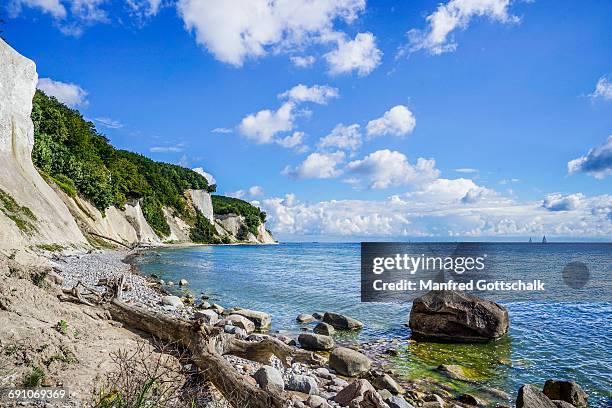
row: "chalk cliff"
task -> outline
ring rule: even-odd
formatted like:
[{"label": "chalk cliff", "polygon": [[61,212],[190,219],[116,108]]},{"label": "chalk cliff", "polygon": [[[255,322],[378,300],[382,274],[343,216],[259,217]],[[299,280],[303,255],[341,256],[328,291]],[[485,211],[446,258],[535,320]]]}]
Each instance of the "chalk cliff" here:
[{"label": "chalk cliff", "polygon": [[87,242],[66,206],[39,174],[31,161],[31,153],[34,142],[34,130],[31,118],[32,100],[37,85],[37,75],[34,62],[22,56],[0,39],[0,250],[14,248],[25,248],[29,246],[54,243],[66,246],[86,246]]}]

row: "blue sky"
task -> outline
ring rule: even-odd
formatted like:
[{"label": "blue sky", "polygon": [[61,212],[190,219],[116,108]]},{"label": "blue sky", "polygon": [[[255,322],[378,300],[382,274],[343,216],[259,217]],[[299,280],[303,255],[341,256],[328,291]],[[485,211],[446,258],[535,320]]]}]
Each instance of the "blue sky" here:
[{"label": "blue sky", "polygon": [[568,238],[611,238],[612,230],[612,82],[612,2],[475,0],[411,1],[316,0],[312,1],[129,0],[8,0],[4,38],[21,53],[36,62],[42,88],[75,106],[119,147],[140,152],[155,159],[201,168],[215,177],[219,191],[257,201],[270,215],[269,227],[282,239],[444,238],[509,238],[546,235]]}]

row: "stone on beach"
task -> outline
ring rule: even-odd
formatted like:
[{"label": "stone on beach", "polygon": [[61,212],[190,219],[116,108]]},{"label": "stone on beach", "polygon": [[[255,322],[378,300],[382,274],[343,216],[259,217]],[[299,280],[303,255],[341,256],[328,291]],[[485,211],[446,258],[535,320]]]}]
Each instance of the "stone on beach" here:
[{"label": "stone on beach", "polygon": [[315,318],[311,315],[302,313],[297,316],[296,321],[300,323],[309,323],[315,321]]},{"label": "stone on beach", "polygon": [[363,328],[363,323],[355,319],[338,313],[330,312],[326,312],[323,317],[323,321],[331,325],[336,329],[341,330],[358,330]]},{"label": "stone on beach", "polygon": [[516,401],[516,408],[556,408],[556,406],[544,393],[534,386],[530,384],[526,384],[520,387]]},{"label": "stone on beach", "polygon": [[371,366],[371,360],[364,355],[352,349],[341,347],[337,347],[332,350],[329,360],[329,366],[338,373],[350,377],[356,377],[368,371]]},{"label": "stone on beach", "polygon": [[212,310],[197,310],[194,314],[194,319],[203,321],[205,324],[212,325],[216,324],[219,320],[219,317],[217,313]]},{"label": "stone on beach", "polygon": [[225,319],[231,321],[233,325],[238,327],[244,330],[248,334],[252,333],[255,329],[255,324],[250,320],[244,316],[237,314],[232,314]]},{"label": "stone on beach", "polygon": [[183,302],[182,301],[179,297],[171,295],[167,296],[163,296],[161,299],[163,305],[171,306],[174,308],[183,308],[184,306]]},{"label": "stone on beach", "polygon": [[457,342],[486,342],[500,337],[506,334],[509,326],[508,313],[507,309],[493,302],[465,293],[453,291],[431,291],[423,296],[415,299],[411,310],[409,324],[413,337],[418,338]]},{"label": "stone on beach", "polygon": [[402,397],[395,395],[394,395],[384,401],[389,405],[390,408],[414,408],[414,406],[410,404]]},{"label": "stone on beach", "polygon": [[301,392],[307,394],[319,394],[318,386],[316,380],[312,377],[304,375],[298,375],[294,374],[290,376],[288,381],[285,387],[287,390]]},{"label": "stone on beach", "polygon": [[395,395],[404,393],[404,389],[391,377],[387,373],[377,376],[373,379],[372,383],[375,388],[379,390],[383,389],[388,391]]},{"label": "stone on beach", "polygon": [[307,401],[306,402],[309,407],[314,408],[331,408],[331,405],[323,398],[319,396],[315,395],[310,395]]},{"label": "stone on beach", "polygon": [[564,401],[571,404],[576,407],[588,407],[588,397],[579,384],[573,381],[559,381],[550,379],[545,382],[543,393],[552,400],[557,400]]},{"label": "stone on beach", "polygon": [[284,382],[281,373],[276,369],[270,366],[263,365],[259,370],[255,372],[253,376],[260,388],[266,391],[281,392],[284,390]]},{"label": "stone on beach", "polygon": [[315,333],[324,335],[329,336],[333,335],[335,332],[335,330],[333,326],[327,323],[321,322],[315,326],[313,330]]},{"label": "stone on beach", "polygon": [[334,346],[334,341],[331,337],[319,334],[305,333],[299,334],[298,340],[302,348],[309,350],[316,351],[324,351],[331,350]]},{"label": "stone on beach", "polygon": [[382,398],[368,381],[364,379],[360,379],[352,382],[335,396],[334,401],[343,406],[387,408],[389,407],[382,399]]},{"label": "stone on beach", "polygon": [[254,310],[246,309],[238,309],[232,312],[235,314],[240,315],[245,317],[254,323],[256,329],[260,330],[264,330],[268,329],[271,325],[271,318],[269,314],[264,312]]},{"label": "stone on beach", "polygon": [[179,285],[182,286],[186,286],[190,283],[185,279],[180,279],[179,281]]}]

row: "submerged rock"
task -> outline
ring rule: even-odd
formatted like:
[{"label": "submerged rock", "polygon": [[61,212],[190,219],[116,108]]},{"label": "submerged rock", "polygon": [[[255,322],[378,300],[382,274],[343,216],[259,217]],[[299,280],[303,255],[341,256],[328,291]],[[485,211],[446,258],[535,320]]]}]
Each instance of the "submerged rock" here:
[{"label": "submerged rock", "polygon": [[437,367],[437,370],[442,373],[453,379],[457,380],[466,381],[468,382],[473,380],[468,373],[465,368],[459,365],[452,365],[442,364]]},{"label": "submerged rock", "polygon": [[516,408],[556,408],[556,405],[542,392],[534,386],[530,384],[524,384],[519,390],[518,395],[516,401]]},{"label": "submerged rock", "polygon": [[371,366],[371,360],[364,355],[352,349],[341,347],[337,347],[332,350],[329,360],[329,366],[339,374],[351,377],[356,377],[368,371]]},{"label": "submerged rock", "polygon": [[334,346],[334,341],[331,337],[319,334],[305,333],[299,334],[298,340],[302,348],[309,350],[318,351],[324,351],[331,350]]},{"label": "submerged rock", "polygon": [[552,400],[558,400],[567,402],[576,407],[588,407],[588,397],[579,384],[573,381],[559,381],[550,379],[546,381],[544,386],[543,393]]},{"label": "submerged rock", "polygon": [[311,315],[302,313],[297,316],[296,321],[299,323],[309,323],[315,321],[315,318]]},{"label": "submerged rock", "polygon": [[414,300],[410,315],[409,326],[412,331],[413,337],[418,338],[457,342],[486,342],[500,337],[506,334],[509,326],[508,313],[507,309],[493,302],[465,293],[453,291],[432,291]]},{"label": "submerged rock", "polygon": [[336,329],[341,330],[358,330],[364,327],[363,323],[353,318],[340,314],[332,312],[326,312],[323,317],[323,321],[331,325]]}]

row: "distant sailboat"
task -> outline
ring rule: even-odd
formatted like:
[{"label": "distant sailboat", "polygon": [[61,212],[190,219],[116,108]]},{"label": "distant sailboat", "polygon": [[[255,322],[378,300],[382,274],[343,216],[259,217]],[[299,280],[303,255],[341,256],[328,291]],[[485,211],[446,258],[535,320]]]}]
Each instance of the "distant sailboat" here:
[{"label": "distant sailboat", "polygon": [[531,236],[529,239],[529,243],[532,243],[532,239]]},{"label": "distant sailboat", "polygon": [[547,242],[547,240],[544,234],[542,241],[543,244],[546,244]]}]

